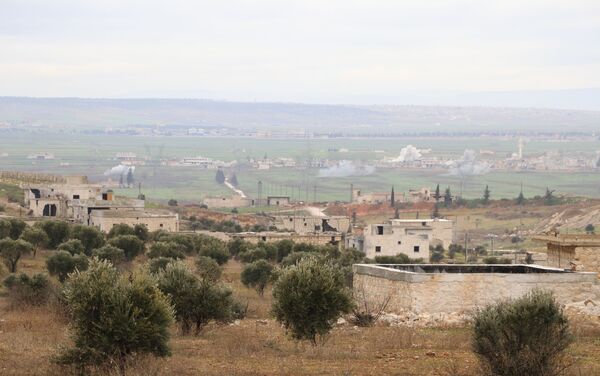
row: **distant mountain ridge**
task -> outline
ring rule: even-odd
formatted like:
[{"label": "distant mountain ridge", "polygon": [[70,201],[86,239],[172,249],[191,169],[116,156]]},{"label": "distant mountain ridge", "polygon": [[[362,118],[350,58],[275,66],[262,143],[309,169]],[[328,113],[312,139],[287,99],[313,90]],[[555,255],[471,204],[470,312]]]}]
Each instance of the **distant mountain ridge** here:
[{"label": "distant mountain ridge", "polygon": [[263,129],[275,130],[294,129],[304,129],[321,133],[336,132],[351,134],[368,134],[438,132],[539,132],[592,131],[600,129],[600,111],[566,110],[530,108],[464,107],[401,105],[323,105],[319,104],[234,102],[203,99],[128,99],[0,97],[0,121],[12,124],[33,124],[42,126],[87,128],[96,127],[117,127],[139,125],[161,125],[218,126],[248,130]]}]

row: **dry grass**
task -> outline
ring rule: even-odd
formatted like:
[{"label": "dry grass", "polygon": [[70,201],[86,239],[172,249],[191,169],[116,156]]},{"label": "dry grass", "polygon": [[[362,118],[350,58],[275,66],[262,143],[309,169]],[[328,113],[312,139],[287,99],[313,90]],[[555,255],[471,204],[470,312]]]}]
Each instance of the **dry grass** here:
[{"label": "dry grass", "polygon": [[[235,289],[235,295],[249,301],[249,318],[241,321],[240,325],[209,325],[200,336],[181,336],[173,327],[171,344],[173,355],[165,360],[146,356],[132,359],[128,368],[128,375],[350,375],[415,375],[468,376],[480,374],[476,357],[470,350],[470,331],[466,328],[442,329],[418,329],[378,326],[368,328],[338,327],[318,346],[293,341],[286,337],[284,330],[269,317],[270,291],[261,299],[254,290],[247,289],[239,283],[240,263],[230,261],[225,267],[224,280]],[[47,307],[11,309],[6,297],[0,297],[0,375],[72,375],[75,371],[52,365],[51,358],[62,346],[70,345],[68,329],[63,315]],[[589,375],[600,374],[600,322],[578,319],[573,322],[576,341],[569,351],[569,356],[575,363],[567,375]],[[45,254],[35,259],[28,258],[23,261],[22,270],[29,272],[40,271]],[[115,367],[90,370],[90,374],[103,375],[119,375]]]}]

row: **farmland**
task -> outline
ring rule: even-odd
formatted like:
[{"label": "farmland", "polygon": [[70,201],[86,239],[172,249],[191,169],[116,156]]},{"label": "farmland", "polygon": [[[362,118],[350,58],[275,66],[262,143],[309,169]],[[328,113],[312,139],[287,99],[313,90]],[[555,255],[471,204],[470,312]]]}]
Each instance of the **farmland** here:
[{"label": "farmland", "polygon": [[[119,163],[113,159],[118,152],[131,152],[154,159],[176,159],[199,155],[225,161],[282,157],[303,161],[310,157],[326,158],[332,160],[350,160],[368,163],[387,157],[397,156],[402,147],[411,144],[423,149],[432,149],[432,155],[446,159],[459,158],[466,146],[474,150],[491,150],[499,157],[505,157],[516,149],[516,139],[507,137],[397,138],[274,139],[213,137],[187,137],[113,136],[64,132],[34,133],[8,132],[0,133],[0,152],[9,154],[0,158],[0,168],[4,170],[41,171],[65,175],[74,174],[86,174],[93,181],[104,180],[103,172]],[[542,195],[548,186],[560,193],[600,198],[600,180],[595,172],[517,172],[493,171],[487,174],[462,178],[448,175],[444,169],[390,169],[380,168],[370,175],[329,178],[318,177],[318,169],[292,169],[280,168],[261,170],[238,167],[234,169],[242,190],[251,195],[257,194],[257,181],[263,181],[263,194],[288,194],[299,200],[320,201],[348,200],[350,183],[365,191],[388,191],[393,184],[397,192],[419,187],[440,185],[469,198],[479,197],[485,185],[489,185],[494,198],[515,198],[522,182],[525,196]],[[214,172],[191,167],[148,166],[137,166],[136,180],[142,184],[142,189],[149,199],[166,200],[173,197],[181,201],[196,202],[205,196],[229,194],[230,190],[214,182]],[[559,140],[533,140],[527,143],[527,153],[538,154],[549,151],[558,152],[582,152],[593,154],[598,148],[598,142],[586,140],[564,142]],[[55,160],[30,160],[27,155],[40,152],[54,153]],[[120,195],[137,196],[137,189],[118,190]]]}]

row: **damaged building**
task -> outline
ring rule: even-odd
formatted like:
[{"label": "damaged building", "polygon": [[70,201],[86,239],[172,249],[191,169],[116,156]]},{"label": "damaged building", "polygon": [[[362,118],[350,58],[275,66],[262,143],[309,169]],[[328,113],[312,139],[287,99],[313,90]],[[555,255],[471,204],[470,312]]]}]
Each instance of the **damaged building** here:
[{"label": "damaged building", "polygon": [[286,215],[282,216],[274,216],[272,220],[272,224],[277,230],[290,231],[300,234],[317,233],[327,233],[331,232],[336,233],[349,233],[351,225],[350,218],[345,216],[307,216]]},{"label": "damaged building", "polygon": [[62,219],[85,225],[95,226],[106,232],[115,224],[123,223],[131,225],[140,224],[146,225],[150,231],[162,229],[166,231],[179,231],[179,219],[177,214],[164,212],[156,213],[145,209],[145,200],[115,197],[113,191],[98,184],[90,184],[85,176],[64,177],[64,182],[53,184],[42,184],[30,185],[23,187],[24,191],[25,204],[30,210],[29,214],[33,217]]}]

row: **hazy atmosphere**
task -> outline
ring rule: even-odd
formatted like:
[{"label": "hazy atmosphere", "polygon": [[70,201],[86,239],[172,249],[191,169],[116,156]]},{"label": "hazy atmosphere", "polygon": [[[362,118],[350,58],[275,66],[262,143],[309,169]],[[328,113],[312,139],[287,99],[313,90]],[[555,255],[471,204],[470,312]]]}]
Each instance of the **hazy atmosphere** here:
[{"label": "hazy atmosphere", "polygon": [[600,110],[600,3],[593,0],[531,1],[325,1],[114,1],[58,1],[3,0],[0,15],[0,45],[3,49],[0,64],[0,95],[12,96],[206,98],[247,101],[322,103],[525,106]]},{"label": "hazy atmosphere", "polygon": [[378,0],[226,1],[162,0],[0,0],[0,374],[10,376],[171,376],[366,376],[600,376],[600,0]]}]

